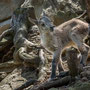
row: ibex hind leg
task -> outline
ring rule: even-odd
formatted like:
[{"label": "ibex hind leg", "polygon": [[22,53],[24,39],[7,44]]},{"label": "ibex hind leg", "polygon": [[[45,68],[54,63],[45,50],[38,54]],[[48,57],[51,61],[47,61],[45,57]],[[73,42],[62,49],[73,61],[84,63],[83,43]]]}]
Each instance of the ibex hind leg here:
[{"label": "ibex hind leg", "polygon": [[[58,50],[54,52],[52,63],[52,68],[51,79],[53,79],[57,77],[63,77],[67,75],[69,73],[66,71],[64,71],[62,63],[62,60],[61,55],[62,49],[58,49]],[[58,67],[59,75],[56,76],[56,70]]]},{"label": "ibex hind leg", "polygon": [[[82,58],[80,62],[82,64],[85,66],[86,64],[87,58],[88,58],[89,46],[87,46],[87,45],[83,43],[83,44],[82,48],[80,52],[81,52]],[[82,51],[82,49],[83,49],[83,50]]]},{"label": "ibex hind leg", "polygon": [[75,32],[72,32],[70,36],[72,40],[77,46],[81,54],[81,58],[80,63],[81,64],[84,66],[86,65],[86,61],[88,57],[89,46],[88,46],[85,44],[84,44],[83,40],[78,33],[78,31],[73,31]]}]

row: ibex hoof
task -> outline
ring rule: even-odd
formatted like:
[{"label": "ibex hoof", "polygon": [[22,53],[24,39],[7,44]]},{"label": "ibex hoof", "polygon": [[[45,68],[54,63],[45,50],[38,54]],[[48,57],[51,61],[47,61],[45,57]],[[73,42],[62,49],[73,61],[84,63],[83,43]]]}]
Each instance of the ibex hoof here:
[{"label": "ibex hoof", "polygon": [[84,68],[86,65],[84,62],[83,64],[81,60],[80,65],[82,65]]},{"label": "ibex hoof", "polygon": [[57,77],[64,77],[69,75],[69,71],[62,71],[62,73],[61,71]]},{"label": "ibex hoof", "polygon": [[57,78],[49,78],[48,81],[52,81],[57,80]]}]

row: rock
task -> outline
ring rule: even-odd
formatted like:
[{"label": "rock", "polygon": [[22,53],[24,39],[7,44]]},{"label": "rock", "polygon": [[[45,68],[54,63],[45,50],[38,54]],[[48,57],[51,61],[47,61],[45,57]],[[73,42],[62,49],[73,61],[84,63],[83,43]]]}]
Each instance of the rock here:
[{"label": "rock", "polygon": [[0,72],[0,81],[4,79],[7,75],[8,74],[4,72]]},{"label": "rock", "polygon": [[34,6],[37,19],[38,17],[39,19],[42,12],[44,8],[48,16],[50,16],[51,19],[53,16],[54,24],[57,25],[58,25],[72,18],[76,17],[82,13],[86,8],[85,7],[85,2],[83,0],[77,1],[79,0],[25,0],[24,4],[21,6],[27,6],[31,5]]},{"label": "rock", "polygon": [[18,67],[15,69],[3,79],[0,83],[0,90],[13,90],[25,83],[27,80],[35,78],[34,79],[38,78],[37,77],[36,71],[31,69],[27,70],[26,71],[23,67],[19,66],[21,67]]},{"label": "rock", "polygon": [[4,31],[10,27],[10,25],[11,19],[9,19],[0,23],[0,34]]},{"label": "rock", "polygon": [[0,86],[0,90],[12,90],[12,89],[9,84],[5,84],[5,85]]},{"label": "rock", "polygon": [[81,77],[83,78],[84,77],[88,77],[86,78],[90,79],[90,71],[88,70],[84,70],[84,71],[80,73]]},{"label": "rock", "polygon": [[25,0],[0,0],[0,21],[6,20],[8,17],[9,19],[15,9],[19,7],[24,1]]},{"label": "rock", "polygon": [[87,76],[86,71],[84,71],[80,73],[81,78],[82,77],[86,77]]}]

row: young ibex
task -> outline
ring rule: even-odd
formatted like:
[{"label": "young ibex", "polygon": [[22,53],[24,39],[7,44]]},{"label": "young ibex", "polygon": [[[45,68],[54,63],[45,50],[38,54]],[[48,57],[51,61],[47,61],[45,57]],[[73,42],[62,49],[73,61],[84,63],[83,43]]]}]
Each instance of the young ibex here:
[{"label": "young ibex", "polygon": [[59,62],[59,58],[61,63],[62,62],[61,57],[61,56],[63,49],[67,48],[66,47],[74,45],[77,46],[77,47],[80,52],[82,57],[81,58],[80,64],[81,63],[84,67],[86,64],[86,62],[88,55],[89,46],[86,45],[83,40],[84,40],[84,38],[88,35],[90,31],[89,24],[80,20],[76,18],[70,20],[60,25],[55,27],[49,18],[44,14],[43,15],[39,20],[34,20],[30,18],[29,19],[32,23],[37,24],[37,25],[39,28],[41,38],[41,42],[42,46],[53,54],[52,67],[51,79],[55,78],[56,76],[56,68]]}]

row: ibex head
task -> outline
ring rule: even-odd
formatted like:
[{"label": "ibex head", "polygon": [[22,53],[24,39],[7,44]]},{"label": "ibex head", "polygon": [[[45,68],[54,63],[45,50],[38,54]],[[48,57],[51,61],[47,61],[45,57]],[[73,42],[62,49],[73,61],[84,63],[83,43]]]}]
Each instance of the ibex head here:
[{"label": "ibex head", "polygon": [[48,30],[53,31],[55,26],[54,25],[52,21],[50,19],[45,13],[43,10],[43,14],[40,19],[36,20],[33,19],[29,17],[29,19],[32,23],[37,25],[39,28],[39,29],[44,30]]}]

